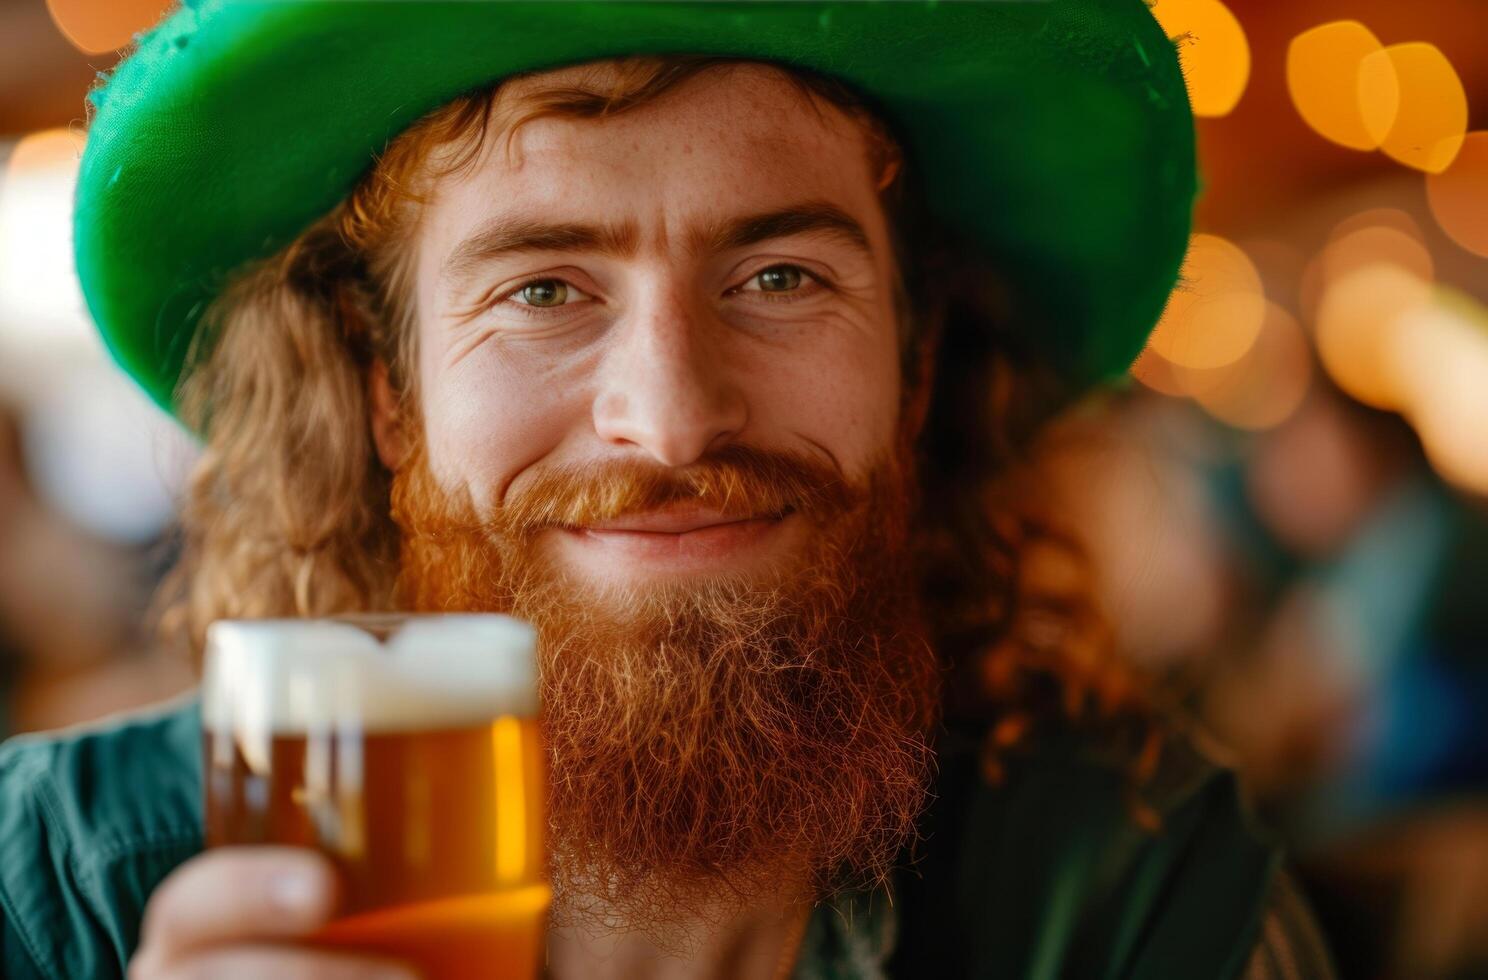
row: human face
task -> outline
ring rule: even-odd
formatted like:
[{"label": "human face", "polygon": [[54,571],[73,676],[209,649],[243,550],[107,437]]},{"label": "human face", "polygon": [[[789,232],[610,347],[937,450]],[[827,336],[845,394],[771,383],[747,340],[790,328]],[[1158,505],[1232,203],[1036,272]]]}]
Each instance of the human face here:
[{"label": "human face", "polygon": [[[640,461],[663,468],[688,468],[730,444],[809,455],[856,484],[895,441],[901,381],[888,235],[861,133],[834,108],[818,114],[790,84],[769,69],[744,66],[699,75],[652,104],[606,119],[539,118],[519,128],[510,143],[486,148],[472,169],[438,181],[413,237],[419,392],[429,468],[446,491],[463,491],[481,512],[497,507],[550,470]],[[680,504],[586,527],[544,529],[533,544],[543,558],[581,579],[610,585],[740,570],[803,550],[806,526],[799,514],[737,514]],[[380,437],[384,460],[398,454]]]}]

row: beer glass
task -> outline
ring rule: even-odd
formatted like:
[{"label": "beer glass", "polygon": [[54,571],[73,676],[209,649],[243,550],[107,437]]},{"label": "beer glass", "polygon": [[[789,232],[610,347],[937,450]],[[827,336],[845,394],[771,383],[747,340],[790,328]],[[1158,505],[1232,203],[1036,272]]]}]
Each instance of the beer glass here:
[{"label": "beer glass", "polygon": [[202,691],[207,845],[280,844],[314,847],[330,857],[343,876],[341,916],[311,938],[314,944],[367,950],[403,958],[437,979],[536,977],[543,957],[550,894],[545,853],[546,779],[539,737],[534,631],[524,623],[503,615],[420,615],[380,614],[313,620],[221,621],[210,625]]}]

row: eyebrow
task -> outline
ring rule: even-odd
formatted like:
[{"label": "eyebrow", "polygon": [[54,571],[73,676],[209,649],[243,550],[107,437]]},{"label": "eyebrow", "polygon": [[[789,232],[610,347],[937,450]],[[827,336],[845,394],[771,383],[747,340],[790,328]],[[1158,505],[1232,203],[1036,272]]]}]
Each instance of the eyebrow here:
[{"label": "eyebrow", "polygon": [[[634,256],[639,249],[640,231],[634,221],[619,224],[550,223],[523,217],[500,217],[488,223],[453,249],[442,265],[441,278],[448,283],[459,283],[485,264],[508,255],[531,252],[591,252],[625,258]],[[691,254],[728,251],[778,238],[804,234],[820,234],[838,237],[871,259],[874,253],[862,225],[836,205],[823,201],[810,201],[774,210],[721,219],[690,230],[685,241]]]}]

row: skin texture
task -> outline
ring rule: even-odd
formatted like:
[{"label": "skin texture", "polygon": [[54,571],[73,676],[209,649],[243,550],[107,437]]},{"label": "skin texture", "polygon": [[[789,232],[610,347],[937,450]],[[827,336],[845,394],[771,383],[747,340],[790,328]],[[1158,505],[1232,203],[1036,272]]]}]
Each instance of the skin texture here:
[{"label": "skin texture", "polygon": [[[510,145],[493,148],[469,175],[441,183],[420,224],[415,249],[421,407],[431,469],[448,490],[464,489],[482,511],[518,491],[541,469],[638,458],[675,468],[731,442],[815,454],[850,479],[860,479],[872,454],[889,445],[897,419],[900,376],[891,289],[893,256],[859,132],[841,115],[818,116],[788,84],[764,70],[744,67],[693,80],[658,104],[603,121],[544,118],[523,125]],[[733,566],[773,547],[790,547],[790,533],[742,535],[711,549],[703,542],[641,542],[555,534],[543,545],[571,570],[594,579],[703,570],[709,560]],[[518,217],[547,222],[603,222],[634,227],[636,254],[629,259],[593,253],[533,252],[492,259],[455,282],[441,274],[451,253],[490,221]],[[806,202],[829,202],[863,226],[872,256],[831,233],[809,232],[724,251],[689,249],[694,229]],[[383,390],[375,429],[384,461],[393,468],[403,456]],[[562,306],[535,309],[530,299],[551,301],[559,279],[567,293]],[[534,280],[544,292],[519,291]]]},{"label": "skin texture", "polygon": [[[888,232],[859,130],[836,110],[814,108],[773,72],[745,67],[700,75],[651,105],[604,120],[537,119],[520,128],[511,142],[488,145],[470,172],[439,180],[412,236],[421,433],[406,432],[381,365],[370,373],[374,433],[382,462],[396,470],[416,441],[440,486],[488,511],[551,469],[638,461],[683,468],[732,443],[807,454],[856,483],[893,446],[902,426],[900,351],[891,287],[894,270]],[[173,874],[152,897],[132,978],[207,976],[382,977],[389,965],[275,945],[310,932],[335,910],[335,882],[325,866],[300,853],[269,849],[209,851]],[[683,581],[714,571],[734,573],[802,551],[809,528],[798,514],[749,520],[672,508],[636,526],[544,530],[534,545],[547,562],[596,587]],[[770,977],[794,956],[800,916],[775,905],[712,924],[701,956],[667,959],[640,937],[598,940],[570,930],[549,935],[555,976]],[[448,274],[450,257],[493,220],[519,218],[544,222],[604,223],[628,227],[629,256],[583,251],[530,251],[464,264],[459,277]],[[740,217],[807,203],[830,206],[862,227],[867,251],[838,234],[810,231],[725,249],[699,247],[699,232]],[[275,883],[302,902],[274,903]]]}]

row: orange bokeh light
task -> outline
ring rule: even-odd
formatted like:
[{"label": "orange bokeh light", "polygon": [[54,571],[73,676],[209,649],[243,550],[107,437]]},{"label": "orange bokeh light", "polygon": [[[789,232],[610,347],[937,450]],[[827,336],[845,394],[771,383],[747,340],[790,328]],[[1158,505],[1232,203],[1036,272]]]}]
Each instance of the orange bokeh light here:
[{"label": "orange bokeh light", "polygon": [[19,140],[6,160],[6,171],[13,176],[31,172],[45,172],[69,164],[75,166],[83,148],[84,138],[66,129],[58,128],[31,133]]},{"label": "orange bokeh light", "polygon": [[1407,270],[1394,265],[1381,263],[1353,269],[1328,287],[1319,305],[1316,327],[1316,342],[1320,359],[1337,384],[1357,400],[1378,408],[1396,411],[1406,402],[1397,370],[1396,346],[1405,315],[1430,303],[1431,285]]},{"label": "orange bokeh light", "polygon": [[1219,0],[1157,0],[1151,6],[1152,13],[1169,36],[1180,40],[1179,53],[1193,111],[1200,117],[1222,117],[1233,110],[1246,89],[1251,69],[1251,53],[1244,30],[1234,14]]},{"label": "orange bokeh light", "polygon": [[75,47],[87,54],[100,54],[125,48],[132,42],[133,36],[155,24],[172,5],[168,0],[46,0],[48,9],[57,28]]},{"label": "orange bokeh light", "polygon": [[1322,254],[1324,285],[1337,281],[1357,269],[1380,264],[1393,265],[1406,270],[1426,283],[1434,280],[1434,262],[1428,249],[1419,239],[1395,227],[1375,225],[1353,230],[1331,241]]},{"label": "orange bokeh light", "polygon": [[1298,307],[1305,321],[1310,323],[1315,321],[1319,304],[1330,283],[1358,268],[1382,262],[1400,265],[1429,283],[1434,277],[1434,259],[1426,245],[1420,224],[1408,212],[1394,207],[1368,208],[1338,222],[1330,232],[1325,247],[1305,266],[1300,285]]},{"label": "orange bokeh light", "polygon": [[[1383,49],[1382,44],[1368,28],[1356,21],[1337,21],[1313,28],[1295,37],[1289,47],[1286,67],[1288,87],[1293,104],[1306,123],[1322,136],[1340,145],[1359,150],[1374,150],[1380,146],[1380,139],[1366,126],[1361,104],[1359,85],[1360,69],[1365,58]],[[1392,121],[1399,104],[1398,82],[1391,95],[1389,78],[1379,80],[1383,88],[1374,96],[1385,101],[1375,108],[1381,114],[1388,113]]]},{"label": "orange bokeh light", "polygon": [[1362,59],[1359,72],[1359,102],[1366,128],[1385,154],[1406,165],[1430,173],[1439,173],[1448,168],[1458,154],[1468,130],[1468,104],[1462,81],[1450,62],[1438,47],[1424,41],[1389,46]]},{"label": "orange bokeh light", "polygon": [[1305,398],[1312,378],[1312,359],[1309,345],[1298,322],[1287,310],[1268,302],[1263,327],[1251,349],[1234,365],[1208,372],[1183,371],[1181,375],[1196,401],[1213,417],[1233,427],[1251,430],[1272,428],[1289,418]]},{"label": "orange bokeh light", "polygon": [[1488,132],[1480,131],[1467,135],[1457,157],[1450,167],[1438,174],[1429,174],[1427,178],[1428,199],[1434,217],[1444,232],[1462,247],[1481,256],[1488,257]]},{"label": "orange bokeh light", "polygon": [[1131,375],[1145,386],[1159,393],[1174,397],[1186,397],[1189,392],[1178,374],[1179,370],[1148,345],[1143,351],[1129,369]]},{"label": "orange bokeh light", "polygon": [[1330,242],[1365,228],[1379,226],[1396,229],[1419,241],[1423,240],[1423,231],[1419,222],[1408,212],[1397,207],[1376,207],[1366,209],[1340,221],[1334,226],[1329,235]]},{"label": "orange bokeh light", "polygon": [[1181,282],[1170,298],[1168,305],[1148,344],[1166,360],[1180,367],[1199,369],[1219,368],[1240,359],[1254,342],[1265,318],[1265,301],[1259,272],[1243,250],[1220,236],[1201,233],[1193,236],[1181,273]]},{"label": "orange bokeh light", "polygon": [[1420,437],[1429,462],[1445,479],[1479,494],[1488,495],[1488,428],[1483,421],[1488,415],[1488,321],[1477,301],[1440,290],[1433,304],[1406,313],[1396,347],[1402,388],[1409,394],[1405,411]]},{"label": "orange bokeh light", "polygon": [[1168,396],[1191,398],[1215,418],[1235,428],[1258,430],[1274,427],[1290,417],[1304,399],[1312,381],[1313,362],[1308,342],[1295,317],[1278,304],[1265,302],[1262,328],[1250,348],[1237,361],[1218,368],[1196,369],[1173,364],[1149,345],[1131,368],[1132,375],[1146,387]]}]

